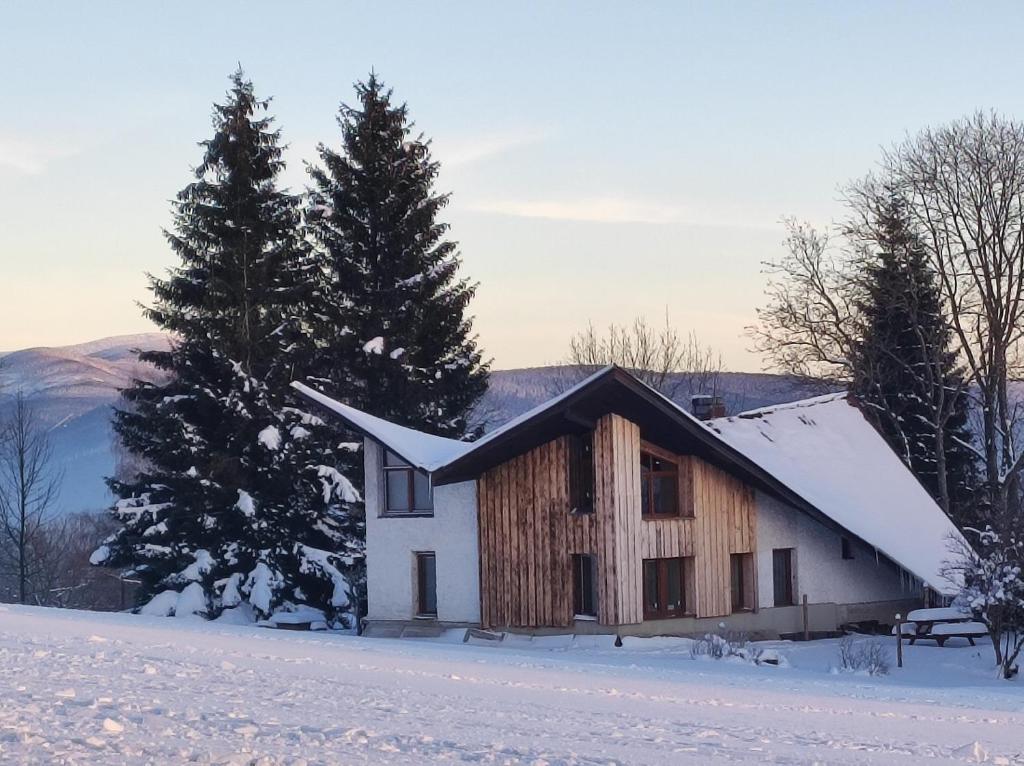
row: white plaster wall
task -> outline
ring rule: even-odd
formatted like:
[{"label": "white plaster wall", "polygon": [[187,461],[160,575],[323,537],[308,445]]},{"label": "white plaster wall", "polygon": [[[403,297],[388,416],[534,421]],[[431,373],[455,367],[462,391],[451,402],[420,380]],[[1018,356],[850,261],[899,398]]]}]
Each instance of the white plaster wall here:
[{"label": "white plaster wall", "polygon": [[810,603],[828,603],[849,604],[910,598],[920,594],[890,561],[875,555],[875,550],[851,538],[853,559],[843,559],[841,553],[841,536],[805,514],[758,490],[756,497],[758,605],[765,608],[774,606],[773,573],[773,548],[794,548],[794,596],[799,603],[805,593]]},{"label": "white plaster wall", "polygon": [[382,447],[368,438],[364,443],[368,620],[408,620],[416,617],[415,578],[415,553],[433,551],[436,555],[438,621],[479,623],[480,612],[476,483],[472,481],[434,488],[434,513],[432,517],[402,518],[381,516],[383,502]]}]

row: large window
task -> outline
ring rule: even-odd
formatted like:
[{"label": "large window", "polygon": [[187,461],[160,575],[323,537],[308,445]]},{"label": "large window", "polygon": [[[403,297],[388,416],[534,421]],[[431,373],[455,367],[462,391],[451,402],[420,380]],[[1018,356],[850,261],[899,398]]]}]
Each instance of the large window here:
[{"label": "large window", "polygon": [[773,549],[773,574],[774,606],[791,606],[795,604],[793,581],[793,549]]},{"label": "large window", "polygon": [[385,504],[385,513],[394,515],[409,514],[432,514],[433,510],[432,488],[429,476],[425,473],[414,469],[390,451],[385,451],[384,478]]},{"label": "large window", "polygon": [[663,558],[643,560],[643,589],[644,619],[664,619],[683,616],[688,613],[687,604],[687,594],[688,560],[683,558]]},{"label": "large window", "polygon": [[753,564],[752,555],[748,553],[731,554],[730,558],[731,580],[731,593],[732,611],[737,612],[750,610],[754,608],[753,576]]},{"label": "large window", "polygon": [[589,554],[572,554],[573,580],[573,601],[574,615],[578,617],[597,617],[596,567],[596,560],[594,556]]},{"label": "large window", "polygon": [[437,617],[436,562],[436,557],[434,552],[421,552],[416,554],[417,606],[417,616],[424,617]]},{"label": "large window", "polygon": [[579,514],[594,512],[594,478],[593,431],[582,435],[572,435],[568,436],[569,460],[569,476],[570,506],[571,512]]},{"label": "large window", "polygon": [[678,463],[642,450],[640,454],[641,468],[641,502],[642,516],[650,518],[666,518],[679,516]]}]

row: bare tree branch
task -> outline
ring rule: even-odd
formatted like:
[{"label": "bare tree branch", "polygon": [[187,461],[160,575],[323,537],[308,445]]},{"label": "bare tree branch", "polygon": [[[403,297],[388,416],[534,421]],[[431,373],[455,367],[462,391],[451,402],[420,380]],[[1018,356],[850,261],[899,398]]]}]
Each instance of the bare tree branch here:
[{"label": "bare tree branch", "polygon": [[611,364],[615,364],[628,370],[644,382],[673,400],[697,394],[717,394],[720,389],[720,377],[723,367],[721,356],[709,347],[702,345],[694,333],[684,336],[672,325],[666,309],[664,325],[658,329],[650,325],[644,317],[637,317],[631,326],[610,325],[605,334],[599,334],[592,324],[571,338],[566,362],[569,372],[566,384],[570,385],[598,368]]}]

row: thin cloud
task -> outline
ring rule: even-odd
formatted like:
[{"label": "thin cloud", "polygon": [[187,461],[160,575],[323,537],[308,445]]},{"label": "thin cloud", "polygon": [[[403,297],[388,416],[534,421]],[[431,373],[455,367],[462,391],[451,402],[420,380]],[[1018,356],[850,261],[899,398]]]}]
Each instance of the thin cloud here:
[{"label": "thin cloud", "polygon": [[43,173],[51,162],[74,154],[75,150],[66,146],[56,146],[52,143],[44,143],[37,141],[30,141],[8,137],[0,137],[0,168],[7,168],[23,174],[36,175]]},{"label": "thin cloud", "polygon": [[467,209],[476,212],[518,217],[581,222],[614,223],[668,224],[749,228],[775,228],[776,221],[757,215],[751,216],[730,214],[683,204],[617,197],[590,197],[567,200],[493,200],[468,204]]},{"label": "thin cloud", "polygon": [[474,211],[521,217],[571,221],[621,223],[675,223],[683,219],[683,211],[669,205],[618,198],[592,198],[563,201],[545,200],[508,200],[477,203],[469,206]]},{"label": "thin cloud", "polygon": [[539,143],[546,139],[548,132],[536,129],[525,129],[523,130],[489,134],[448,141],[438,139],[434,141],[434,153],[444,166],[449,168],[469,165],[522,147]]}]

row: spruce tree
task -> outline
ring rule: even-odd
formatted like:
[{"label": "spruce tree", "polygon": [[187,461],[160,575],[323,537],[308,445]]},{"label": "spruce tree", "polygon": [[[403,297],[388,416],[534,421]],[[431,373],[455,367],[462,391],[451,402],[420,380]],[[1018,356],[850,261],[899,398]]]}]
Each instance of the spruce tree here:
[{"label": "spruce tree", "polygon": [[318,385],[359,409],[435,434],[462,439],[471,428],[467,417],[487,386],[487,365],[482,362],[467,310],[476,286],[458,276],[460,260],[456,244],[445,238],[449,226],[437,219],[450,197],[433,190],[440,165],[431,158],[429,142],[414,130],[405,105],[392,104],[392,94],[373,73],[366,82],[356,84],[358,105],[341,107],[338,121],[343,135],[340,150],[318,146],[322,165],[308,168],[314,185],[310,192],[307,223],[321,260],[323,276],[321,319],[329,326],[330,341],[322,349]]},{"label": "spruce tree", "polygon": [[143,458],[146,467],[139,475],[109,482],[119,500],[112,512],[122,526],[93,556],[93,563],[126,568],[142,582],[139,597],[144,612],[217,615],[225,608],[246,605],[257,619],[309,606],[322,611],[327,619],[346,623],[351,594],[346,572],[360,548],[360,525],[350,512],[359,495],[336,467],[344,459],[327,424],[305,411],[288,384],[309,369],[314,351],[310,318],[316,304],[316,263],[301,234],[299,199],[276,186],[283,164],[280,136],[267,112],[269,101],[257,99],[240,70],[234,75],[226,103],[213,108],[214,136],[201,144],[205,152],[193,180],[173,202],[173,229],[165,234],[180,263],[164,278],[149,277],[155,304],[145,314],[174,338],[171,350],[146,352],[140,358],[166,373],[167,383],[138,382],[122,393],[125,405],[115,412],[114,429],[127,449]]},{"label": "spruce tree", "polygon": [[925,249],[908,218],[904,201],[894,191],[871,223],[873,253],[864,270],[864,298],[859,306],[865,326],[853,360],[854,375],[851,388],[888,442],[924,486],[957,523],[969,523],[969,502],[974,481],[974,457],[969,447],[968,404],[963,375],[951,346],[951,329],[937,281]]}]

